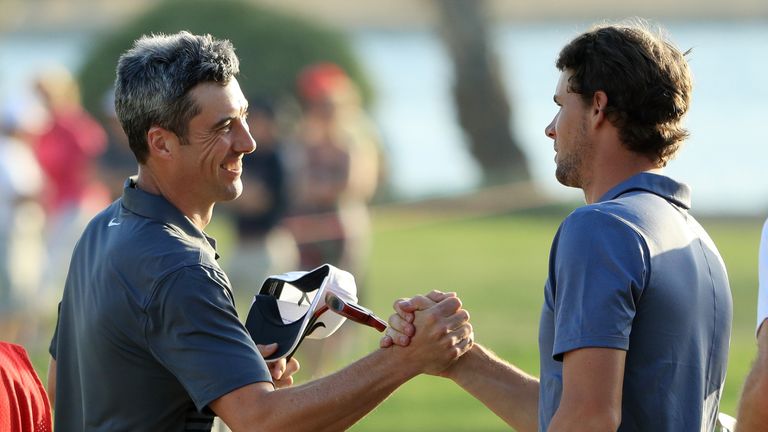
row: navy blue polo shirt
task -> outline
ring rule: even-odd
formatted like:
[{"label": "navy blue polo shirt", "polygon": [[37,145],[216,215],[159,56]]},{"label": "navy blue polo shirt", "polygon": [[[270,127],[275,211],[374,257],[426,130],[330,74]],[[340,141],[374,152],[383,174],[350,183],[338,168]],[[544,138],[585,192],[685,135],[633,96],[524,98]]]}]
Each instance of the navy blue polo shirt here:
[{"label": "navy blue polo shirt", "polygon": [[565,353],[581,348],[600,347],[627,351],[623,385],[621,431],[686,431],[713,430],[725,377],[732,316],[732,301],[724,263],[710,237],[688,212],[690,203],[688,187],[662,175],[640,173],[611,189],[597,203],[579,208],[566,218],[556,234],[551,251],[539,336],[541,373],[539,409],[539,430],[546,430],[559,405],[562,392],[562,360]]},{"label": "navy blue polo shirt", "polygon": [[216,262],[215,243],[163,197],[150,194],[136,188],[132,178],[126,182],[123,196],[95,217],[88,225],[74,250],[59,312],[59,318],[50,351],[57,362],[56,409],[55,428],[62,431],[89,430],[120,431],[154,430],[170,431],[210,429],[212,414],[206,405],[220,397],[249,383],[271,381],[267,366],[236,314],[229,281]]}]

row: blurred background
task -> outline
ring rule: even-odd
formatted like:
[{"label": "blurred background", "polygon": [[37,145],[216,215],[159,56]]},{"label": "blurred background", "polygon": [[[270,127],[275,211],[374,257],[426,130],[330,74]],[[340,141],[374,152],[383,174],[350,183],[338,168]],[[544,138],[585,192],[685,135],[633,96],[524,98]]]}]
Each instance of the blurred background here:
[{"label": "blurred background", "polygon": [[[537,332],[549,245],[561,219],[583,202],[580,191],[563,187],[555,181],[552,143],[542,132],[556,112],[552,97],[559,73],[553,64],[561,46],[594,23],[642,16],[667,29],[673,42],[689,53],[695,84],[687,125],[692,135],[666,172],[693,187],[693,212],[713,236],[729,268],[736,315],[723,410],[734,415],[741,386],[754,354],[754,320],[760,226],[768,211],[768,181],[760,181],[768,153],[761,126],[768,114],[763,74],[768,64],[768,3],[757,0],[713,1],[540,1],[468,0],[312,1],[300,0],[190,1],[0,0],[0,291],[0,338],[25,345],[42,377],[70,251],[89,217],[119,195],[126,176],[135,172],[135,163],[114,116],[111,91],[117,57],[141,34],[187,30],[232,40],[241,59],[240,83],[251,104],[250,128],[260,148],[246,160],[243,197],[218,208],[209,232],[219,239],[223,266],[232,280],[244,320],[250,299],[266,275],[331,262],[356,274],[362,303],[387,317],[394,299],[434,289],[458,292],[472,316],[478,340],[531,373],[538,373]],[[462,391],[439,378],[421,377],[406,385],[352,430],[505,430],[504,424]],[[378,346],[375,331],[348,325],[333,341],[303,347],[299,382],[332,371]]]}]

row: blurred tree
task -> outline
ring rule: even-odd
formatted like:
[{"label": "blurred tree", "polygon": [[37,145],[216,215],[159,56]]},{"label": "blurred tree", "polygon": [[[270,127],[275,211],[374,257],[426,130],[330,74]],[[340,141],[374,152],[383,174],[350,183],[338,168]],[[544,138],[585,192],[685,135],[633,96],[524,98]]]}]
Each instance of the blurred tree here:
[{"label": "blurred tree", "polygon": [[487,19],[484,13],[484,1],[448,0],[435,0],[440,14],[440,32],[452,58],[455,76],[454,93],[459,121],[469,140],[471,153],[482,167],[486,184],[529,180],[530,176],[525,155],[516,143],[510,128],[511,110],[500,75],[497,59],[489,41]]},{"label": "blurred tree", "polygon": [[360,87],[365,100],[370,100],[371,92],[369,83],[365,77],[346,37],[343,33],[307,19],[237,0],[170,0],[161,2],[153,9],[112,34],[104,35],[87,57],[80,73],[84,104],[92,113],[101,113],[104,96],[114,83],[115,69],[119,55],[132,46],[134,40],[144,34],[157,33],[174,33],[185,29],[195,34],[211,33],[214,37],[232,40],[241,62],[240,82],[245,94],[258,94],[278,98],[294,94],[296,76],[304,66],[320,61],[328,61],[340,65]]}]

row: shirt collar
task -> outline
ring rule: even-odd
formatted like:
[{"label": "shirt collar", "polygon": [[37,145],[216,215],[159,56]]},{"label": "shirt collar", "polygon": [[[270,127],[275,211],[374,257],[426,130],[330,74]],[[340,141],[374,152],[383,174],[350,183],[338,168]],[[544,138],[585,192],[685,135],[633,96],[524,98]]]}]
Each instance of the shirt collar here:
[{"label": "shirt collar", "polygon": [[[144,217],[160,221],[181,229],[187,235],[191,237],[206,241],[209,246],[216,250],[216,240],[206,234],[196,226],[177,208],[162,196],[151,194],[138,188],[136,182],[138,177],[134,176],[128,178],[124,184],[123,197],[123,206],[132,212]],[[218,252],[215,258],[219,258]]]},{"label": "shirt collar", "polygon": [[691,191],[689,186],[678,182],[664,175],[642,172],[635,175],[615,186],[603,195],[598,201],[599,202],[615,199],[626,193],[634,191],[640,191],[649,192],[659,196],[687,210],[691,208]]}]

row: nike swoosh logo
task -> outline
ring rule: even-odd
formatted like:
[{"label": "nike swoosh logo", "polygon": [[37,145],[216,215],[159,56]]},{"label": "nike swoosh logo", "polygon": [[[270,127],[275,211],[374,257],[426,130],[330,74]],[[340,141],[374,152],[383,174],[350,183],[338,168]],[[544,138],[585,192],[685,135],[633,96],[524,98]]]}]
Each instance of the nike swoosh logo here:
[{"label": "nike swoosh logo", "polygon": [[114,218],[110,220],[108,224],[108,227],[117,226],[121,224],[121,222],[117,222],[117,220],[118,219]]}]

